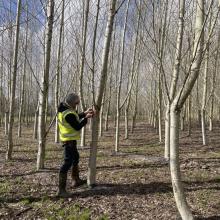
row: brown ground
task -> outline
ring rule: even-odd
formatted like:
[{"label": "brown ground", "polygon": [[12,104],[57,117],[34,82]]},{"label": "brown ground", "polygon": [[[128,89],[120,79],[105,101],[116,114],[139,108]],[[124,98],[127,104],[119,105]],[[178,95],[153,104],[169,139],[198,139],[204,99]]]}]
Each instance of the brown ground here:
[{"label": "brown ground", "polygon": [[[129,140],[124,140],[121,136],[120,153],[115,156],[113,152],[114,146],[114,129],[109,129],[100,140],[97,162],[97,187],[90,190],[85,187],[75,190],[69,187],[69,191],[73,192],[73,197],[66,199],[57,199],[55,196],[57,188],[57,177],[58,169],[62,159],[62,148],[58,145],[53,143],[53,134],[50,134],[47,144],[46,165],[46,169],[39,172],[35,170],[36,164],[37,142],[32,139],[32,129],[26,127],[22,138],[15,138],[14,143],[14,159],[7,163],[4,161],[6,144],[2,128],[0,134],[0,219],[71,219],[79,220],[94,219],[105,220],[109,219],[136,220],[165,220],[180,219],[175,204],[173,196],[168,164],[163,159],[163,145],[158,144],[157,134],[150,126],[143,124],[138,124],[134,134]],[[220,219],[220,133],[219,126],[215,126],[212,133],[208,132],[208,146],[201,146],[200,128],[194,128],[192,137],[187,137],[185,132],[181,132],[181,170],[188,201],[195,216],[199,219]],[[80,167],[82,176],[86,177],[89,150],[88,147],[80,151],[81,157]]]}]

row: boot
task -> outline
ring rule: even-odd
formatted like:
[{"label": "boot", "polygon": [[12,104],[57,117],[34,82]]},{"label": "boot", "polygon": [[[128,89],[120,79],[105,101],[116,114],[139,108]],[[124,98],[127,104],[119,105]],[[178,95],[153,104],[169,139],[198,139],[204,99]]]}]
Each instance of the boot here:
[{"label": "boot", "polygon": [[67,192],[66,189],[67,173],[59,173],[59,186],[57,194],[58,197],[62,197],[65,198],[70,196],[70,193]]},{"label": "boot", "polygon": [[86,184],[87,181],[85,180],[80,179],[79,174],[79,169],[78,165],[74,166],[72,168],[72,182],[73,180],[72,186],[75,187],[76,187]]}]

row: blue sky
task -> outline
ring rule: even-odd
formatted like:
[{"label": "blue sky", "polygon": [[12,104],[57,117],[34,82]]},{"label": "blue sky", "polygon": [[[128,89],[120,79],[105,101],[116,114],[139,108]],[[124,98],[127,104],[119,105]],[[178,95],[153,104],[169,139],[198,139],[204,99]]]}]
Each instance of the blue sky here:
[{"label": "blue sky", "polygon": [[[39,26],[41,22],[44,23],[44,18],[45,20],[44,13],[42,10],[42,6],[40,2],[41,1],[31,0],[22,0],[22,6],[21,23],[23,23],[26,18],[26,12],[25,8],[27,2],[28,4],[30,15],[28,16],[35,20],[39,22]],[[1,27],[6,21],[6,23],[11,20],[14,22],[16,18],[17,2],[17,0],[0,0],[0,23]]]},{"label": "blue sky", "polygon": [[16,11],[16,7],[17,5],[15,1],[13,0],[0,0],[0,15],[1,21],[0,21],[1,23],[4,22],[5,19],[9,19],[10,10],[11,12],[12,10],[12,15],[11,19],[14,19],[15,17]]}]

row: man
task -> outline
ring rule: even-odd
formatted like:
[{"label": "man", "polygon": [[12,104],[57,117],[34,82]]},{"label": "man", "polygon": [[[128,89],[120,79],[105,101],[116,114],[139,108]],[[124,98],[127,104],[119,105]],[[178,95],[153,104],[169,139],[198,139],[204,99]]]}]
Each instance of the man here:
[{"label": "man", "polygon": [[84,112],[79,114],[77,113],[76,108],[80,101],[79,96],[73,93],[71,93],[66,97],[64,102],[60,103],[58,110],[58,119],[60,138],[62,145],[64,149],[64,161],[60,169],[59,174],[59,183],[58,196],[63,197],[68,197],[69,193],[66,191],[66,187],[67,175],[68,171],[72,166],[72,170],[71,174],[73,182],[73,186],[76,187],[86,183],[86,181],[79,178],[79,169],[78,165],[79,161],[79,154],[77,148],[77,142],[80,138],[80,132],[81,128],[87,124],[87,119],[92,117],[95,114],[91,108]]}]

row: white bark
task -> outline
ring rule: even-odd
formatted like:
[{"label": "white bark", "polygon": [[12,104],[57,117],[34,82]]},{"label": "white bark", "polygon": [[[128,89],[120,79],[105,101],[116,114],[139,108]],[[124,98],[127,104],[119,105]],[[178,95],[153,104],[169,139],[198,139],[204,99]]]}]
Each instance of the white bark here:
[{"label": "white bark", "polygon": [[38,121],[39,109],[39,105],[37,105],[37,108],[35,112],[34,122],[34,126],[33,139],[37,139],[38,127]]},{"label": "white bark", "polygon": [[164,156],[166,160],[169,160],[170,150],[170,106],[168,103],[166,107],[165,120],[165,147]]},{"label": "white bark", "polygon": [[[4,67],[3,63],[4,61],[4,56],[3,51],[2,49],[1,56],[1,62],[0,77],[0,104],[1,108],[0,113],[0,126],[2,125],[4,118],[4,114],[5,108],[3,106],[6,104],[4,103],[5,97],[3,91],[3,79],[4,73],[3,75]],[[2,45],[4,45],[4,38],[2,33]]]},{"label": "white bark", "polygon": [[122,78],[123,74],[124,60],[125,42],[125,39],[127,27],[128,12],[129,10],[130,0],[128,0],[126,9],[125,16],[124,26],[122,32],[121,47],[120,62],[120,66],[119,79],[117,91],[116,108],[116,125],[115,142],[115,152],[118,152],[119,145],[119,141],[120,131],[119,133],[120,125],[120,118],[121,112],[120,105],[121,94]]},{"label": "white bark", "polygon": [[139,71],[141,70],[139,70],[141,58],[141,53],[139,53],[139,55],[137,67],[136,81],[135,86],[134,97],[135,95],[134,100],[134,107],[132,115],[131,129],[131,133],[135,132],[134,131],[135,126],[136,122],[137,111],[138,97],[139,81]]},{"label": "white bark", "polygon": [[167,0],[161,4],[164,4],[164,13],[162,25],[161,30],[162,34],[161,38],[159,35],[160,40],[159,43],[159,52],[158,56],[159,60],[159,66],[158,83],[158,126],[159,142],[162,143],[162,118],[163,114],[162,105],[162,77],[163,65],[164,53],[166,33],[167,23],[168,4],[169,4],[168,0]]},{"label": "white bark", "polygon": [[182,184],[181,179],[180,167],[179,158],[179,128],[180,116],[180,112],[177,108],[177,107],[175,103],[171,106],[170,113],[170,167],[171,177],[174,195],[177,207],[183,220],[192,220],[193,216],[187,203],[186,198]]},{"label": "white bark", "polygon": [[[89,11],[90,0],[86,0],[85,15],[83,27],[83,42],[81,54],[81,63],[80,67],[79,84],[79,92],[81,101],[81,105],[82,111],[84,111],[86,110],[86,106],[83,94],[83,78],[85,63],[86,54],[85,53],[86,49],[87,35],[88,19]],[[83,127],[81,133],[81,141],[80,143],[81,147],[85,146],[85,136],[86,132],[85,127]]]},{"label": "white bark", "polygon": [[203,27],[204,19],[204,0],[197,0],[197,11],[195,29],[194,47],[193,54],[193,61],[191,65],[190,73],[185,83],[181,89],[179,90],[178,95],[179,97],[178,104],[182,109],[182,107],[190,93],[195,83],[197,78],[198,78],[200,66],[201,64],[203,52],[204,36],[204,25]]},{"label": "white bark", "polygon": [[162,85],[161,78],[161,73],[159,73],[158,84],[158,95],[157,93],[158,97],[158,130],[159,138],[159,142],[162,143],[162,114],[163,116],[162,107],[162,90],[161,85],[162,87],[161,83]]},{"label": "white bark", "polygon": [[210,109],[209,126],[209,130],[212,131],[213,129],[213,120],[214,104],[214,96],[216,81],[216,77],[218,69],[218,60],[219,54],[220,38],[220,30],[218,33],[218,40],[217,51],[215,56],[214,69],[212,77],[212,85],[210,97],[211,98]]},{"label": "white bark", "polygon": [[[135,42],[133,52],[132,60],[132,64],[130,76],[130,81],[128,85],[128,89],[129,88],[129,84],[133,83],[132,82],[135,70],[136,57],[137,49],[138,40],[139,32],[140,22],[141,14],[139,9],[138,13],[137,26],[137,30],[135,34]],[[130,93],[126,102],[125,111],[125,139],[128,139],[129,134],[128,131],[128,127],[129,119],[128,114],[129,116],[129,110],[131,97],[131,93]]]},{"label": "white bark", "polygon": [[191,136],[191,130],[192,116],[192,100],[190,99],[192,99],[191,95],[189,95],[188,102],[188,136]]},{"label": "white bark", "polygon": [[100,113],[99,128],[99,137],[102,137],[103,135],[103,115],[104,109],[105,97],[105,93],[107,92],[104,92],[103,97],[102,105],[101,106]]},{"label": "white bark", "polygon": [[176,45],[175,60],[175,62],[172,77],[171,85],[169,93],[168,102],[166,107],[165,124],[165,157],[168,161],[169,157],[170,139],[170,105],[174,98],[176,91],[177,84],[179,76],[181,60],[183,36],[184,24],[184,17],[185,5],[185,1],[183,0],[181,2],[180,0],[179,11],[179,18],[178,25],[179,25],[178,29]]},{"label": "white bark", "polygon": [[182,113],[180,117],[181,117],[181,125],[180,128],[181,126],[181,131],[184,131],[185,127],[185,121],[186,109],[185,104],[182,112]]},{"label": "white bark", "polygon": [[26,57],[27,57],[28,37],[28,7],[26,8],[27,12],[27,23],[26,28],[25,45],[25,51],[24,49],[25,57],[23,71],[22,81],[21,96],[19,112],[18,121],[19,121],[18,128],[18,137],[21,137],[22,128],[21,126],[22,120],[22,116],[24,116],[24,100],[25,92],[26,76],[26,65],[27,61]]},{"label": "white bark", "polygon": [[96,99],[95,107],[97,112],[97,115],[93,118],[92,123],[92,140],[91,145],[89,162],[88,175],[87,182],[89,186],[93,186],[96,182],[96,162],[98,135],[98,129],[99,113],[102,101],[103,94],[105,87],[105,86],[107,79],[107,74],[108,60],[110,48],[111,38],[112,37],[113,25],[115,14],[115,9],[117,0],[111,0],[110,8],[108,16],[108,20],[106,28],[105,40],[104,45],[102,59],[101,76],[99,84],[99,87]]},{"label": "white bark", "polygon": [[[62,59],[61,57],[62,41],[64,29],[64,18],[65,4],[65,0],[63,0],[62,3],[61,24],[60,22],[60,24],[59,39],[57,55],[57,64],[56,77],[55,94],[55,110],[57,111],[59,103],[59,99],[60,75],[62,71],[61,72],[62,65],[61,61]],[[58,120],[56,116],[55,127],[55,143],[58,143],[59,141],[59,137]]]},{"label": "white bark", "polygon": [[94,33],[93,38],[92,55],[92,70],[91,68],[92,72],[92,92],[93,90],[92,98],[94,104],[95,102],[95,54],[96,48],[97,32],[99,18],[100,8],[100,0],[97,0],[97,6],[96,17],[95,22]]},{"label": "white bark", "polygon": [[[203,94],[202,98],[201,115],[201,119],[202,135],[203,145],[205,145],[207,144],[206,131],[206,113],[207,91],[207,83],[209,68],[209,40],[207,40],[205,48],[206,48],[205,55],[205,65],[203,79]],[[209,27],[209,33],[210,31],[211,26],[211,22],[210,20]]]},{"label": "white bark", "polygon": [[21,6],[21,0],[18,0],[17,3],[17,11],[16,26],[15,43],[14,47],[13,64],[13,72],[11,89],[10,96],[10,100],[9,117],[9,121],[8,136],[7,143],[6,160],[8,160],[12,159],[13,143],[13,129],[14,119],[15,95],[16,86],[17,70],[18,52],[19,40],[20,24]]},{"label": "white bark", "polygon": [[8,135],[8,126],[9,118],[9,114],[7,110],[5,113],[5,118],[4,116],[5,120],[5,135]]},{"label": "white bark", "polygon": [[114,32],[114,34],[112,42],[112,47],[111,52],[112,50],[111,58],[109,64],[110,71],[109,84],[109,89],[108,94],[109,98],[108,98],[106,111],[105,118],[105,131],[107,131],[109,126],[109,117],[111,104],[112,90],[113,77],[114,67],[113,69],[114,63],[114,54],[115,44],[116,36],[116,32]]},{"label": "white bark", "polygon": [[46,129],[46,125],[45,121],[46,115],[46,105],[48,97],[49,82],[50,61],[51,53],[51,49],[52,35],[53,29],[54,9],[54,0],[48,0],[48,5],[46,33],[45,62],[45,67],[42,79],[41,90],[39,97],[39,106],[38,127],[38,140],[39,144],[38,144],[37,165],[37,170],[42,169],[44,168],[45,152],[46,136],[45,138]]},{"label": "white bark", "polygon": [[186,100],[191,92],[197,78],[199,74],[199,71],[202,60],[203,47],[204,29],[203,23],[204,21],[204,0],[197,0],[197,7],[195,29],[195,36],[193,56],[192,67],[191,65],[190,74],[186,82],[180,89],[174,99],[171,105],[171,110],[170,114],[171,116],[170,121],[171,119],[170,141],[170,163],[171,177],[173,188],[174,195],[178,210],[183,220],[190,220],[194,218],[187,203],[183,187],[181,182],[181,178],[179,158],[179,131],[180,113],[183,106]]},{"label": "white bark", "polygon": [[111,103],[112,87],[112,73],[113,71],[111,70],[109,82],[109,90],[108,94],[109,96],[106,109],[105,120],[104,130],[107,131],[108,131],[109,123],[109,116]]}]

